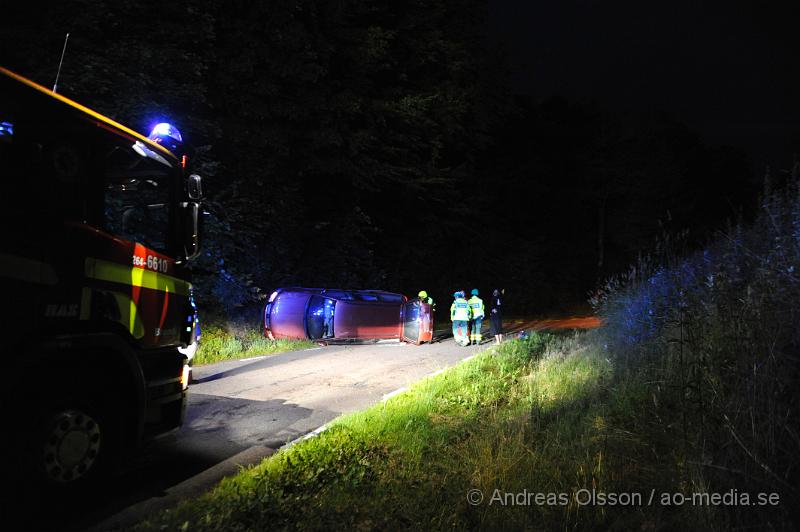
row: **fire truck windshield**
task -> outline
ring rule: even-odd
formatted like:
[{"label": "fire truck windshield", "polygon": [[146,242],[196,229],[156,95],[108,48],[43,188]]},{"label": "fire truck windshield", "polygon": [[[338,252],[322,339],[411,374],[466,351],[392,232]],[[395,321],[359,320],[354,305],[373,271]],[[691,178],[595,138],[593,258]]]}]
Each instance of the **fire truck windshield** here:
[{"label": "fire truck windshield", "polygon": [[170,222],[170,201],[171,193],[170,168],[149,158],[141,157],[134,151],[116,148],[114,153],[106,159],[110,163],[105,173],[104,218],[105,228],[110,232],[131,241],[139,242],[150,248],[163,252],[167,252]]}]

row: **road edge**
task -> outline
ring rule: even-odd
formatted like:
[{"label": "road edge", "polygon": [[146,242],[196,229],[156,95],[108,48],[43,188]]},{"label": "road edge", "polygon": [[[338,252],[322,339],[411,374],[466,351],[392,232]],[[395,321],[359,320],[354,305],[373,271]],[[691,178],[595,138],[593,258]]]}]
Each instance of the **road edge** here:
[{"label": "road edge", "polygon": [[[229,458],[166,490],[164,496],[151,498],[130,506],[86,530],[86,532],[103,532],[130,527],[142,521],[142,516],[153,514],[175,506],[183,500],[201,495],[211,489],[225,477],[238,473],[241,468],[256,464],[280,450],[286,449],[301,441],[315,437],[329,428],[340,415],[319,427],[292,440],[277,449],[263,446],[252,446]],[[462,358],[455,364],[435,371],[410,384],[383,395],[379,402],[384,402],[392,397],[408,390],[410,386],[451,369],[495,347],[490,344]]]},{"label": "road edge", "polygon": [[130,527],[142,521],[142,516],[152,515],[165,509],[173,507],[185,499],[198,496],[208,491],[221,481],[225,477],[235,475],[242,468],[260,463],[263,459],[275,453],[275,449],[259,445],[250,447],[186,480],[166,490],[163,496],[150,498],[130,506],[86,530],[90,532],[100,532]]}]

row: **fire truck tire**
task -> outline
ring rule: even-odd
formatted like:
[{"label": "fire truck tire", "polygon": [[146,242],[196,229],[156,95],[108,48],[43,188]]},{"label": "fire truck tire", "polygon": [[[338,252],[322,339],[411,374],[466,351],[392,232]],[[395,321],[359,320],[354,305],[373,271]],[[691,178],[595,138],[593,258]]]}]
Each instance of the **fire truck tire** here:
[{"label": "fire truck tire", "polygon": [[68,386],[57,386],[37,403],[26,451],[29,470],[33,472],[34,482],[48,491],[59,492],[91,486],[111,471],[119,453],[122,427],[110,407],[112,400],[101,390],[93,390],[84,382],[82,386],[79,382]]}]

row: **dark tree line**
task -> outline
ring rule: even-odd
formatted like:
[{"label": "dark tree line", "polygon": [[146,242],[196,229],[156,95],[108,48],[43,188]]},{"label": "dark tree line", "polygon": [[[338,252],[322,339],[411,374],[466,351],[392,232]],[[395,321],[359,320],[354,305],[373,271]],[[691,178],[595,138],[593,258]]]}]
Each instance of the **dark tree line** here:
[{"label": "dark tree line", "polygon": [[583,301],[597,280],[626,266],[660,231],[691,227],[698,241],[751,200],[751,171],[737,150],[706,147],[692,131],[666,116],[617,116],[588,104],[554,98],[541,102],[513,95],[501,55],[488,45],[485,2],[475,0],[376,2],[300,0],[292,2],[199,1],[188,4],[135,0],[123,3],[82,0],[68,0],[50,4],[25,4],[0,20],[0,63],[48,86],[52,82],[66,31],[71,35],[58,90],[142,131],[165,117],[177,123],[194,147],[194,158],[207,182],[204,253],[195,267],[201,305],[232,313],[259,307],[264,296],[277,286],[303,285],[381,288],[412,294],[423,288],[442,301],[456,288],[505,286],[517,308],[526,312],[566,307]]}]

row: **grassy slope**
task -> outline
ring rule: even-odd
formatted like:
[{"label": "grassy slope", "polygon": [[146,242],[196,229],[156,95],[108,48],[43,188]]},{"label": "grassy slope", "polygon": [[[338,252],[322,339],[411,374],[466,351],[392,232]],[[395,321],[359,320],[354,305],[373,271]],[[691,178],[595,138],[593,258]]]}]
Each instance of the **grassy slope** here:
[{"label": "grassy slope", "polygon": [[[615,528],[648,530],[669,527],[705,528],[717,522],[713,513],[689,507],[646,506],[651,488],[659,493],[697,489],[684,466],[666,410],[651,401],[644,385],[614,377],[612,364],[589,342],[575,338],[536,335],[524,341],[509,342],[437,376],[423,381],[410,390],[364,412],[341,418],[321,436],[300,442],[219,485],[214,491],[139,525],[139,529],[258,530],[287,528],[392,529],[496,528],[577,529]],[[640,507],[577,505],[573,495],[582,489],[610,492],[642,492],[645,501]],[[516,505],[502,494],[525,491],[568,496],[565,505]],[[473,506],[466,501],[469,489],[481,489],[484,502]]]}]

